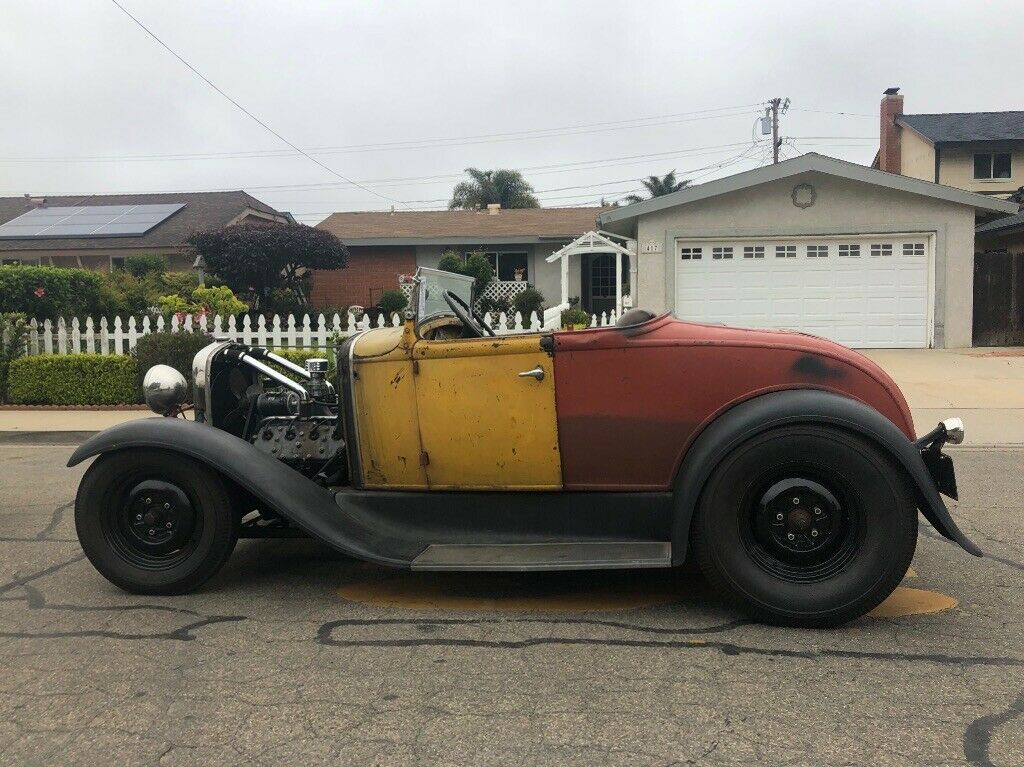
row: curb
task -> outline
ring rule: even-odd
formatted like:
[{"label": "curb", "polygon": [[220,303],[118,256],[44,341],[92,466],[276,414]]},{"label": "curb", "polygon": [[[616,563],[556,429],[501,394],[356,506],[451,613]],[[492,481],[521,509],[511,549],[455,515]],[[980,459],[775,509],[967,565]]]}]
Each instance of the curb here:
[{"label": "curb", "polygon": [[0,432],[0,445],[33,445],[56,446],[71,446],[76,447],[93,435],[99,433],[96,431],[12,431],[8,432]]}]

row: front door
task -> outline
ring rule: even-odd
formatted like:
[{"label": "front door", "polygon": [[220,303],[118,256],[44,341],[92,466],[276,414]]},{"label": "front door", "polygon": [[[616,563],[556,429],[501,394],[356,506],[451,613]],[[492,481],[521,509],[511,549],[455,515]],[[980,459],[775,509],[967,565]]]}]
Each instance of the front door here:
[{"label": "front door", "polygon": [[555,407],[554,367],[551,355],[542,349],[540,334],[436,341],[418,340],[413,348],[414,370],[419,428],[427,479],[430,489],[544,490],[561,489],[561,467]]},{"label": "front door", "polygon": [[[616,279],[615,254],[609,253],[586,254],[582,260],[581,298],[582,308],[592,314],[610,313],[616,309]],[[624,257],[623,274],[624,282],[628,274],[628,266]]]}]

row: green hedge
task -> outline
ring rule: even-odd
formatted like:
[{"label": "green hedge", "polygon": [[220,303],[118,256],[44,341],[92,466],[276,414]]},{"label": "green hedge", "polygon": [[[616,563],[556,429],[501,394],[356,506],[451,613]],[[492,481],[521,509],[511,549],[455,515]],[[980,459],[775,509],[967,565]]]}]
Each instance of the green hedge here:
[{"label": "green hedge", "polygon": [[34,266],[0,266],[0,313],[14,312],[25,313],[29,318],[55,319],[60,315],[64,317],[102,314],[106,304],[104,280],[100,274],[90,270]]},{"label": "green hedge", "polygon": [[[141,398],[142,378],[151,367],[158,364],[165,364],[178,370],[190,384],[192,380],[192,362],[197,352],[212,342],[212,337],[202,333],[168,332],[149,333],[139,338],[132,353],[137,365],[137,378],[138,394]],[[190,400],[192,390],[190,385],[188,389]]]},{"label": "green hedge", "polygon": [[134,404],[140,401],[136,381],[137,375],[136,360],[127,355],[71,354],[67,355],[35,355],[15,360],[10,364],[9,381],[9,401],[16,404],[70,405],[111,405]]}]

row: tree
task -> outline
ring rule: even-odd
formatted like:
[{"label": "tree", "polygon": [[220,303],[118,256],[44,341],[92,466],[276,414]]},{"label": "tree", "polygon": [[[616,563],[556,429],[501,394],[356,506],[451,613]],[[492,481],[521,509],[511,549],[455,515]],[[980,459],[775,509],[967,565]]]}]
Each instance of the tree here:
[{"label": "tree", "polygon": [[515,170],[501,169],[484,171],[471,167],[464,169],[471,179],[458,183],[454,188],[452,198],[449,204],[449,209],[462,209],[469,210],[486,208],[487,204],[500,204],[502,208],[536,208],[541,206],[533,193],[533,187],[525,180],[520,172]]},{"label": "tree", "polygon": [[[663,177],[651,176],[641,182],[649,194],[649,198],[653,198],[669,194],[680,190],[690,185],[690,180],[676,180],[675,169]],[[628,204],[631,204],[643,201],[645,198],[635,194],[631,194],[622,199]]]},{"label": "tree", "polygon": [[290,289],[306,299],[300,282],[305,272],[312,269],[332,270],[347,267],[350,252],[333,233],[300,224],[256,224],[248,223],[195,233],[188,241],[195,255],[201,255],[205,261],[207,270],[221,279],[237,294],[251,296],[254,308],[265,304],[274,289]]}]

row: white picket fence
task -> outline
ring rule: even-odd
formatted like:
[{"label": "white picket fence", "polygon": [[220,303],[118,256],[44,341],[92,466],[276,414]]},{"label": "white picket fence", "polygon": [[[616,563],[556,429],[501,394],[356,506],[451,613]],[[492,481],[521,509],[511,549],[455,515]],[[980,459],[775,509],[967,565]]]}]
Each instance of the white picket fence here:
[{"label": "white picket fence", "polygon": [[[216,337],[229,338],[250,345],[280,348],[328,349],[336,338],[342,338],[361,330],[400,324],[399,314],[394,314],[389,321],[380,316],[374,323],[365,314],[360,320],[351,312],[345,316],[305,315],[299,317],[274,315],[270,320],[261,315],[254,320],[248,314],[238,323],[233,315],[226,318],[201,316],[196,321],[189,315],[180,320],[176,315],[167,321],[161,316],[152,321],[148,316],[143,318],[85,319],[31,321],[27,344],[28,354],[64,354],[79,353],[124,354],[131,352],[140,337],[153,332],[203,332]],[[544,329],[541,317],[532,313],[527,321],[517,312],[511,316],[502,313],[494,317],[489,313],[484,315],[485,323],[499,335],[519,333],[540,332]],[[591,328],[615,324],[615,312],[591,316]]]}]

